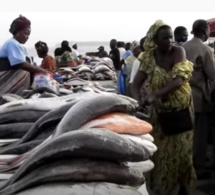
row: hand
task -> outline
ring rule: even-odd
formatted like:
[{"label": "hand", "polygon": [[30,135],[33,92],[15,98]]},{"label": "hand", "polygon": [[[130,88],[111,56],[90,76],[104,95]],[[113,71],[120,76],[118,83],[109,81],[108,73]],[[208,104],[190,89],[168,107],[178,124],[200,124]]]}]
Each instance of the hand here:
[{"label": "hand", "polygon": [[145,99],[143,103],[143,105],[148,105],[148,106],[154,103],[156,99],[156,98],[155,94],[151,94],[149,95],[145,98]]}]

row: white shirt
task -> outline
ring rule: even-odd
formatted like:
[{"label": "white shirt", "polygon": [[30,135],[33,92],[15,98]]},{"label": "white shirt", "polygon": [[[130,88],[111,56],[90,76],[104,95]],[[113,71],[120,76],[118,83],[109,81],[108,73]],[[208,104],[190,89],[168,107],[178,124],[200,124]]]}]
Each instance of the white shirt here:
[{"label": "white shirt", "polygon": [[78,51],[73,48],[72,49],[72,54],[77,57],[79,56],[79,55]]},{"label": "white shirt", "polygon": [[131,72],[130,80],[129,83],[133,83],[133,81],[139,69],[140,65],[140,61],[137,59],[136,59],[133,64]]},{"label": "white shirt", "polygon": [[120,60],[124,59],[123,58],[124,53],[126,52],[125,48],[121,47],[119,48],[118,49],[120,53]]}]

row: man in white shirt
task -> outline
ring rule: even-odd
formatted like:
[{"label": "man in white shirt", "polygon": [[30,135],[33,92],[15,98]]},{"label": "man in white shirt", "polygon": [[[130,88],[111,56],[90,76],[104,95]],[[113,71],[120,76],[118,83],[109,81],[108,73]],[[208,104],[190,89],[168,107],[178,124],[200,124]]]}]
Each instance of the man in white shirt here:
[{"label": "man in white shirt", "polygon": [[77,52],[78,46],[77,48],[77,43],[74,43],[72,46],[72,54],[76,56],[77,57],[80,55],[78,51]]},{"label": "man in white shirt", "polygon": [[140,61],[137,59],[136,59],[133,64],[131,74],[129,83],[131,83],[129,84],[133,83],[134,77],[135,77],[137,72],[138,72],[140,65]]},{"label": "man in white shirt", "polygon": [[124,59],[123,58],[123,54],[124,55],[126,51],[124,45],[125,45],[124,42],[118,41],[117,44],[118,49],[120,53],[120,60]]},{"label": "man in white shirt", "polygon": [[[134,62],[132,67],[130,79],[130,83],[129,81],[130,84],[133,83],[134,78],[136,75],[139,69],[140,65],[140,60],[139,62],[138,57]],[[140,48],[143,53],[144,51],[144,47],[143,46],[145,41],[145,37],[141,39],[140,42]]]}]

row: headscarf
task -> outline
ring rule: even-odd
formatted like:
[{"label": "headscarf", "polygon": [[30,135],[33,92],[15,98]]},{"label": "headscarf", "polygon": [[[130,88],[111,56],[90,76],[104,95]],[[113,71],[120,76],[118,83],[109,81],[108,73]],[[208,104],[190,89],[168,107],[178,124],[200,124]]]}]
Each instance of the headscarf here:
[{"label": "headscarf", "polygon": [[138,40],[137,42],[136,40],[132,42],[131,47],[131,51],[134,51],[134,49],[137,45],[138,47],[139,42],[138,44]]},{"label": "headscarf", "polygon": [[26,28],[30,28],[31,24],[30,20],[29,20],[23,16],[21,15],[13,21],[10,27],[9,32],[10,32],[14,35],[19,31],[24,29]]},{"label": "headscarf", "polygon": [[41,41],[38,41],[35,45],[36,50],[40,53],[42,53],[47,54],[48,52],[48,47],[46,43]]},{"label": "headscarf", "polygon": [[146,36],[146,39],[144,43],[144,47],[145,51],[153,50],[157,47],[154,41],[155,36],[160,28],[163,26],[169,26],[166,24],[161,20],[157,20],[149,29]]}]

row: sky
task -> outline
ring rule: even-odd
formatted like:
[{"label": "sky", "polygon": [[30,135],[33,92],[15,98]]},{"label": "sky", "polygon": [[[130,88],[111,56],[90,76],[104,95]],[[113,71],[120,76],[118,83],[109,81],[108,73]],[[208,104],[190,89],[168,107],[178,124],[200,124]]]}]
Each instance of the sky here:
[{"label": "sky", "polygon": [[[0,45],[10,38],[9,27],[12,21],[21,14],[31,20],[32,26],[32,32],[28,42],[26,43],[26,47],[33,47],[35,43],[40,40],[46,42],[50,46],[54,46],[63,40],[76,41],[108,41],[113,38],[122,41],[128,41],[139,40],[144,37],[148,29],[156,20],[160,19],[171,26],[173,29],[177,26],[185,26],[190,33],[193,22],[197,19],[206,19],[215,18],[215,14],[214,10],[215,6],[215,1],[204,0],[204,3],[198,4],[193,1],[183,0],[179,1],[169,0],[150,0],[146,1],[142,0],[73,0],[17,0],[6,0],[0,10],[0,24],[1,28]],[[192,34],[188,37],[191,38]]]}]

